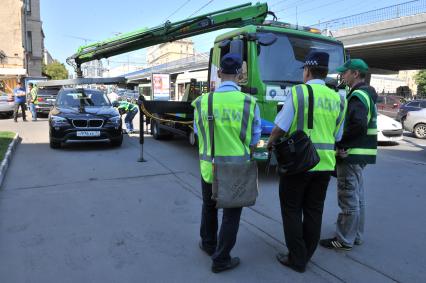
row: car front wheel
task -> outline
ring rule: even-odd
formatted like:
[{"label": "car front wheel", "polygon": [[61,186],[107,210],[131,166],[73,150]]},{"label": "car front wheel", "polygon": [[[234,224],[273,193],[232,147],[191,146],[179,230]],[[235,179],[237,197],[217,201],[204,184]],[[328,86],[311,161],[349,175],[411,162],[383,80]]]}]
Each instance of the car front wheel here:
[{"label": "car front wheel", "polygon": [[426,138],[426,124],[422,123],[418,124],[414,127],[414,134],[417,138],[424,139]]},{"label": "car front wheel", "polygon": [[53,141],[50,137],[49,143],[51,148],[54,149],[59,149],[61,147],[61,143],[56,141]]},{"label": "car front wheel", "polygon": [[122,144],[123,140],[123,136],[121,136],[121,137],[117,139],[111,140],[111,145],[114,147],[120,147]]}]

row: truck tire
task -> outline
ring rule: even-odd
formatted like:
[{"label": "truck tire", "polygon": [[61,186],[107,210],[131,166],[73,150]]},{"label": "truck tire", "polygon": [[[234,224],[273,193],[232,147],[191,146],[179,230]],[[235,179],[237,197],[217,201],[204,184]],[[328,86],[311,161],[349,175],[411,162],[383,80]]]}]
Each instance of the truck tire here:
[{"label": "truck tire", "polygon": [[56,141],[53,141],[50,137],[49,142],[50,148],[55,149],[59,149],[61,147],[61,143]]},{"label": "truck tire", "polygon": [[192,129],[188,135],[188,140],[190,145],[192,146],[196,146],[198,145],[198,141],[197,136]]},{"label": "truck tire", "polygon": [[171,139],[173,136],[172,134],[168,132],[163,129],[161,129],[158,122],[154,120],[151,120],[151,135],[152,135],[154,139],[159,140]]}]

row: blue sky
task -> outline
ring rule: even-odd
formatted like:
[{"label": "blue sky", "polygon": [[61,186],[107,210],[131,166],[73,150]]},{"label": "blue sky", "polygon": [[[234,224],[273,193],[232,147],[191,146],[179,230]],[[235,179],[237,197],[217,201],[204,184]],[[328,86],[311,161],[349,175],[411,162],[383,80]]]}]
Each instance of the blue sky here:
[{"label": "blue sky", "polygon": [[[213,11],[248,2],[249,1],[203,0],[158,0],[154,1],[138,0],[122,0],[116,1],[94,0],[41,0],[41,15],[45,37],[45,46],[54,58],[64,63],[66,58],[74,53],[80,45],[91,42],[105,39],[111,37],[120,32],[129,32],[144,27],[153,27],[165,22],[165,20],[178,21],[186,18],[204,6],[196,15]],[[348,0],[268,0],[269,9],[275,12],[280,20],[285,22],[296,23],[296,19],[300,25],[308,25],[341,17],[405,2],[404,0],[380,0],[370,1]],[[145,60],[145,52],[141,50],[110,58],[111,65],[123,64],[128,61],[141,65]],[[196,52],[204,52],[208,51],[215,37],[224,31],[219,31],[194,37]]]}]

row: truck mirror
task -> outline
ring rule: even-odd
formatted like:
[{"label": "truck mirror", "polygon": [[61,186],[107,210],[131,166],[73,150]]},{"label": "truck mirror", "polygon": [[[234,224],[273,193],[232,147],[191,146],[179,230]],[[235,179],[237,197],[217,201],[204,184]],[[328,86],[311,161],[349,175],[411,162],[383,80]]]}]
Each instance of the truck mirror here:
[{"label": "truck mirror", "polygon": [[345,62],[350,60],[350,55],[349,50],[345,49]]},{"label": "truck mirror", "polygon": [[221,48],[225,48],[225,47],[229,46],[229,45],[231,41],[232,40],[226,39],[228,40],[224,40],[219,43],[219,47]]},{"label": "truck mirror", "polygon": [[240,58],[244,58],[244,44],[243,40],[239,39],[235,39],[230,42],[230,51],[228,52],[238,54],[242,57]]},{"label": "truck mirror", "polygon": [[259,33],[258,35],[257,33],[257,37],[258,43],[262,46],[269,46],[275,43],[277,40],[278,39],[276,35],[272,33]]}]

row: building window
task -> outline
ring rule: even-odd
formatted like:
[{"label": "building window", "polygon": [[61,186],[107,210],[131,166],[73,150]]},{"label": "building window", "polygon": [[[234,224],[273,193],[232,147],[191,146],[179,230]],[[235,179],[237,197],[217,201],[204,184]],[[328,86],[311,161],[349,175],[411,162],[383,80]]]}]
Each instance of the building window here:
[{"label": "building window", "polygon": [[25,0],[25,10],[27,14],[31,14],[31,0]]},{"label": "building window", "polygon": [[27,31],[27,52],[31,53],[33,52],[32,43],[32,33],[31,31]]}]

